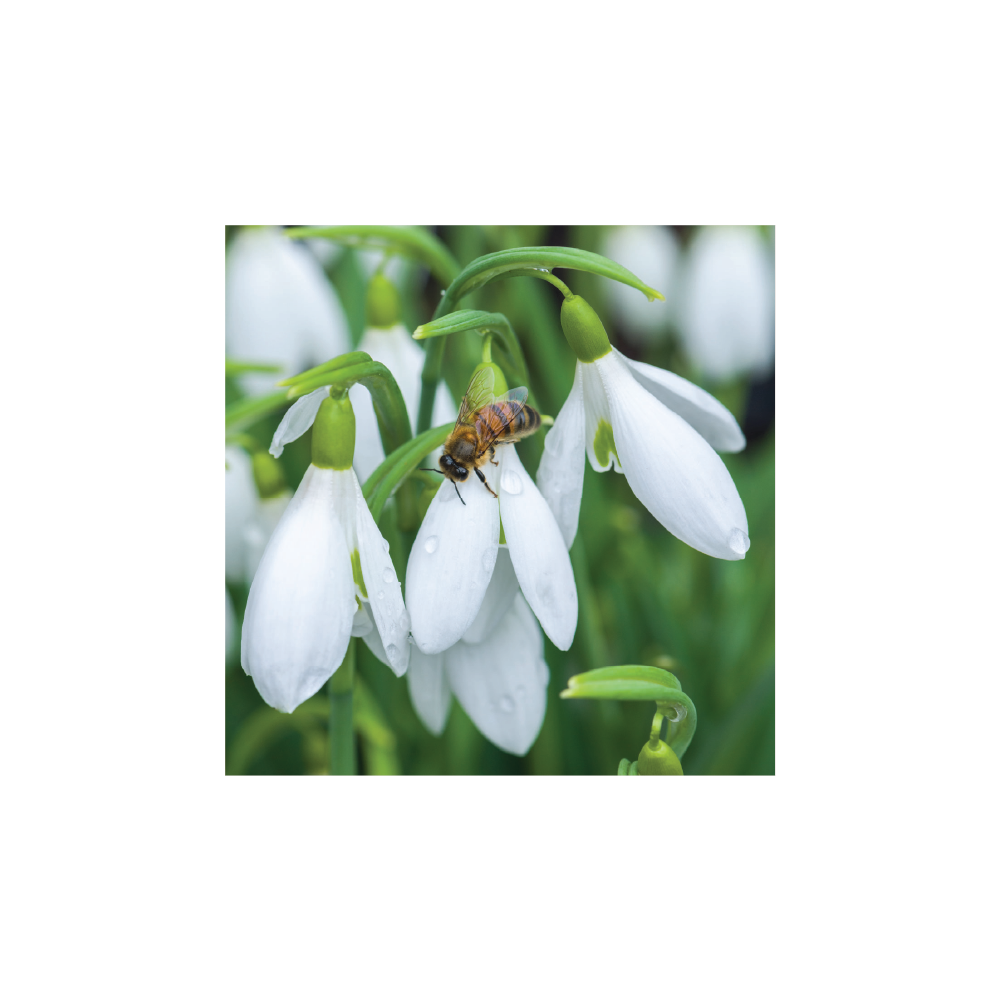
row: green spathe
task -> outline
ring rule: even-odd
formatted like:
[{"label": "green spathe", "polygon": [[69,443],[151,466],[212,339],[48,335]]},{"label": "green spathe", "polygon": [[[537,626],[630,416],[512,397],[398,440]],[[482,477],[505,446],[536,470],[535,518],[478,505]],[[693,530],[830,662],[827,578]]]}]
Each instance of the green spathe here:
[{"label": "green spathe", "polygon": [[400,322],[400,300],[397,291],[391,282],[384,275],[376,273],[369,284],[366,296],[366,321],[369,326],[380,328],[392,328]]},{"label": "green spathe", "polygon": [[312,428],[312,464],[320,468],[329,468],[337,470],[346,470],[352,467],[355,437],[355,417],[346,391],[343,395],[327,397],[321,404]]},{"label": "green spathe", "polygon": [[611,346],[601,320],[590,305],[580,295],[572,295],[563,301],[561,308],[561,323],[566,339],[580,361],[587,363],[593,362],[609,353]]}]

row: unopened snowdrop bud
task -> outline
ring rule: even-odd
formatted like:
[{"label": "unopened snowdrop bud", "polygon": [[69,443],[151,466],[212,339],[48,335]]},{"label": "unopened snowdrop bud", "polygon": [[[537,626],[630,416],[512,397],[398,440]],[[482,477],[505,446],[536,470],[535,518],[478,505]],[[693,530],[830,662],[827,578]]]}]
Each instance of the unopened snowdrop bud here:
[{"label": "unopened snowdrop bud", "polygon": [[589,303],[577,294],[564,299],[561,309],[561,323],[566,339],[580,361],[587,363],[592,362],[608,354],[611,350],[610,342],[600,319]]},{"label": "unopened snowdrop bud", "polygon": [[395,287],[382,273],[373,276],[368,288],[366,298],[366,322],[368,327],[385,328],[391,328],[400,322],[400,299]]},{"label": "unopened snowdrop bud", "polygon": [[675,752],[667,743],[659,739],[653,742],[647,742],[640,751],[638,761],[638,775],[683,775],[683,770],[680,762]]},{"label": "unopened snowdrop bud", "polygon": [[346,470],[351,468],[354,453],[355,431],[355,419],[351,403],[346,393],[339,396],[330,396],[321,403],[312,430],[312,465],[322,469]]},{"label": "unopened snowdrop bud", "polygon": [[260,499],[265,500],[280,496],[287,490],[287,482],[280,463],[265,451],[257,451],[252,458],[252,469],[254,479]]}]

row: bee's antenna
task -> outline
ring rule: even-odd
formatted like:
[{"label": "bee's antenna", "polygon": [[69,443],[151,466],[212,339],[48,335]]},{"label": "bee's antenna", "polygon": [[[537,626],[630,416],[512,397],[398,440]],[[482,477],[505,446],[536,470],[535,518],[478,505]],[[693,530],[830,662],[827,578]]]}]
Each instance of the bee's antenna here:
[{"label": "bee's antenna", "polygon": [[465,506],[465,502],[461,496],[457,488],[457,484],[453,481],[453,485],[460,500],[463,504],[463,506]]},{"label": "bee's antenna", "polygon": [[440,475],[445,475],[440,469],[435,469],[427,467],[415,467],[420,471],[427,471],[437,473]]}]

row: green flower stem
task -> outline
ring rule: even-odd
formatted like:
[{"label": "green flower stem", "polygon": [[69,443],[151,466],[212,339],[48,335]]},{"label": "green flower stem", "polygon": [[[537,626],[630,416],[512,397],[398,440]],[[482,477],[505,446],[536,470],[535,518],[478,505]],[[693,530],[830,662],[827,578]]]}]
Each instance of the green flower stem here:
[{"label": "green flower stem", "polygon": [[356,775],[357,771],[353,718],[353,692],[355,668],[355,647],[356,641],[353,637],[349,642],[344,661],[328,681],[329,705],[329,753],[330,775]]},{"label": "green flower stem", "polygon": [[418,435],[429,429],[433,412],[433,406],[440,375],[446,340],[442,339],[433,340],[428,344],[425,354],[425,360],[421,377],[421,392],[416,429]]},{"label": "green flower stem", "polygon": [[272,373],[280,373],[283,366],[270,363],[262,363],[243,361],[227,358],[225,361],[225,374],[226,378],[249,372]]},{"label": "green flower stem", "polygon": [[550,272],[542,269],[516,269],[497,277],[533,277],[547,281],[556,287],[561,291],[565,298],[570,298],[573,294],[569,287],[558,278]]},{"label": "green flower stem", "polygon": [[370,392],[385,453],[389,454],[411,438],[410,421],[400,389],[389,370],[381,363],[370,360],[361,364],[353,365],[311,377],[295,385],[288,390],[289,398],[300,397],[326,385],[330,385],[334,394],[345,391],[357,382],[363,384]]},{"label": "green flower stem", "polygon": [[650,742],[654,743],[660,740],[661,732],[664,716],[658,709],[653,718],[650,735]]},{"label": "green flower stem", "polygon": [[444,243],[422,226],[345,226],[297,227],[286,230],[286,235],[293,239],[316,237],[328,239],[348,246],[366,249],[374,249],[416,260],[427,265],[435,277],[444,285],[448,285],[459,272],[459,265]]},{"label": "green flower stem", "polygon": [[431,451],[444,443],[452,429],[454,424],[449,423],[427,431],[414,437],[388,456],[371,475],[363,486],[363,493],[374,519],[378,522],[385,504],[396,488],[417,466]]},{"label": "green flower stem", "polygon": [[301,382],[335,371],[371,361],[371,357],[366,352],[354,351],[340,355],[320,365],[275,383],[279,386],[292,387]]}]

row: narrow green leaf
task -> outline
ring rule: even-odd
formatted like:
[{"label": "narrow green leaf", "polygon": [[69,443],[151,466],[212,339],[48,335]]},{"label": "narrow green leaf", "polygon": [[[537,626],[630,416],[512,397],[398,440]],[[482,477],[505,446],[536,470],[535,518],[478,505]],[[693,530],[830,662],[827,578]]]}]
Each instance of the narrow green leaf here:
[{"label": "narrow green leaf", "polygon": [[454,425],[450,423],[429,430],[414,437],[390,454],[371,475],[365,483],[363,489],[364,496],[376,521],[380,518],[384,505],[400,483],[405,479],[430,452],[445,442]]},{"label": "narrow green leaf", "polygon": [[225,425],[227,433],[240,431],[251,425],[264,416],[287,405],[289,396],[283,391],[260,397],[244,398],[233,403],[226,407]]},{"label": "narrow green leaf", "polygon": [[459,272],[459,265],[446,246],[424,227],[410,226],[343,225],[337,226],[303,227],[292,228],[285,231],[287,236],[294,239],[319,237],[353,247],[387,251],[424,263],[441,283],[447,286]]},{"label": "narrow green leaf", "polygon": [[282,366],[278,364],[243,361],[227,358],[225,359],[225,376],[229,377],[248,372],[279,373],[282,371]]},{"label": "narrow green leaf", "polygon": [[371,361],[371,357],[366,352],[354,351],[340,355],[320,365],[277,382],[276,386],[293,387],[299,383],[329,372],[366,362]]},{"label": "narrow green leaf", "polygon": [[527,385],[529,380],[527,368],[521,346],[508,318],[504,314],[472,310],[460,310],[431,321],[418,327],[413,336],[415,340],[422,340],[475,329],[479,334],[490,333],[496,337],[495,343],[505,352],[511,364],[512,374],[520,385]]}]

